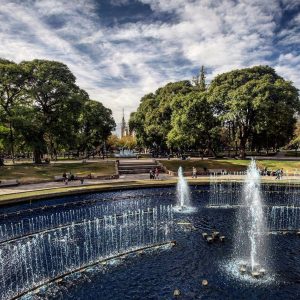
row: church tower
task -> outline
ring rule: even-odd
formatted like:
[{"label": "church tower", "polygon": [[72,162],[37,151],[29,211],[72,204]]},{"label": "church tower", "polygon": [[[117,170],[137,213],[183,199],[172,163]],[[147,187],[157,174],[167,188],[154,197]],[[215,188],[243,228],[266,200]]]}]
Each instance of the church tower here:
[{"label": "church tower", "polygon": [[124,111],[124,107],[123,110],[123,115],[121,125],[121,138],[127,135],[127,128],[125,118]]}]

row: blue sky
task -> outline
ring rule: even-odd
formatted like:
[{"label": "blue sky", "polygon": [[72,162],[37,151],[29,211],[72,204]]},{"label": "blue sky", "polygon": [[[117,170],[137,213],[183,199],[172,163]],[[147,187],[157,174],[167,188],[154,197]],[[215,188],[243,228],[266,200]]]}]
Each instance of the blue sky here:
[{"label": "blue sky", "polygon": [[273,66],[280,75],[292,81],[300,89],[300,0],[78,0],[0,0],[0,56],[17,62],[36,58],[62,61],[67,64],[76,77],[78,85],[87,91],[92,99],[98,100],[113,110],[116,121],[120,122],[123,106],[127,117],[131,111],[135,111],[142,96],[171,81],[191,79],[203,64],[207,69],[207,81],[222,72],[237,68],[265,64]]}]

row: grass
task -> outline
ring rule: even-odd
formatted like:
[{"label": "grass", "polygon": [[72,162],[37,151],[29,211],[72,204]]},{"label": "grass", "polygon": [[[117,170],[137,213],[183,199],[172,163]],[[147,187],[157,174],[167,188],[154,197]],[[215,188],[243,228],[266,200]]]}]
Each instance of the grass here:
[{"label": "grass", "polygon": [[48,181],[54,181],[54,176],[58,176],[63,174],[63,172],[70,172],[73,174],[81,176],[86,176],[90,174],[97,176],[109,176],[115,174],[115,166],[113,161],[98,161],[100,162],[74,163],[59,163],[44,165],[35,165],[31,163],[18,164],[5,166],[0,168],[0,180],[7,179],[18,179],[22,183],[30,183]]},{"label": "grass", "polygon": [[[189,160],[185,161],[179,160],[163,160],[159,161],[169,170],[172,171],[177,172],[179,165],[183,167],[185,171],[192,171],[192,166],[196,167],[200,171],[204,169],[204,168],[209,169],[220,169],[230,171],[241,171],[246,170],[250,160],[221,159],[217,159],[203,160]],[[282,168],[285,172],[294,173],[297,168],[300,172],[300,161],[291,161],[269,160],[258,160],[257,164],[260,169],[264,169],[266,167],[270,170],[276,170]]]}]

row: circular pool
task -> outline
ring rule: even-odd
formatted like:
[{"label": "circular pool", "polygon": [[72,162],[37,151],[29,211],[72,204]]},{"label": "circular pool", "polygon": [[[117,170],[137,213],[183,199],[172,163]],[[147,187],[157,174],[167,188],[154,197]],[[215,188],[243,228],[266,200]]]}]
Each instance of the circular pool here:
[{"label": "circular pool", "polygon": [[[236,216],[242,186],[238,183],[216,183],[209,186],[194,186],[190,188],[192,210],[188,213],[182,213],[173,209],[176,204],[176,187],[151,188],[106,192],[64,197],[3,207],[0,216],[0,299],[11,299],[15,297],[30,299],[48,298],[57,299],[172,299],[174,290],[179,289],[181,299],[298,299],[300,292],[300,240],[296,233],[300,226],[300,217],[299,204],[300,188],[295,186],[265,185],[261,189],[265,200],[265,209],[268,230],[265,234],[268,239],[269,254],[266,260],[268,264],[268,273],[262,280],[241,275],[237,269],[235,249]],[[223,242],[219,239],[209,244],[202,233],[211,234],[213,230],[225,237]]]}]

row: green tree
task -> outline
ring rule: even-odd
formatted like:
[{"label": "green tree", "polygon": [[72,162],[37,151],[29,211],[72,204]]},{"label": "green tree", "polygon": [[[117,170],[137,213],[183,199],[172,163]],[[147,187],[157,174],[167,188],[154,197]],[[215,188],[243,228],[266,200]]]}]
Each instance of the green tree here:
[{"label": "green tree", "polygon": [[0,59],[0,121],[8,126],[9,130],[9,134],[7,137],[9,138],[10,150],[13,161],[14,163],[15,155],[15,149],[14,126],[14,118],[16,114],[16,107],[21,104],[22,100],[24,100],[24,88],[27,79],[27,75],[21,67],[21,66],[13,62],[4,59]]},{"label": "green tree", "polygon": [[207,94],[202,92],[196,92],[196,91],[183,96],[179,96],[175,98],[171,106],[172,108],[172,121],[171,119],[172,128],[168,134],[168,138],[167,142],[170,147],[183,150],[194,149],[201,149],[202,153],[207,149],[216,156],[215,149],[216,143],[218,136],[219,126],[218,128],[219,122],[213,114],[213,110],[207,100]]},{"label": "green tree", "polygon": [[55,145],[57,141],[65,138],[72,132],[73,126],[72,121],[77,122],[77,116],[84,101],[81,96],[85,94],[85,98],[88,98],[87,94],[82,92],[75,83],[75,77],[65,64],[55,61],[37,60],[23,62],[19,65],[29,74],[29,80],[26,88],[29,96],[33,102],[34,111],[38,116],[34,119],[39,121],[40,133],[36,137],[41,139],[38,147],[36,142],[33,143],[34,149],[34,158],[36,163],[41,163],[41,158],[45,151],[44,145],[46,145],[47,152],[51,153],[55,152]]},{"label": "green tree", "polygon": [[181,82],[170,83],[159,89],[154,93],[147,94],[141,99],[140,104],[135,114],[132,114],[129,122],[131,130],[135,130],[138,144],[146,147],[151,148],[156,144],[159,151],[163,151],[167,150],[167,136],[171,128],[171,118],[172,114],[171,101],[178,95],[184,95],[193,91],[193,87],[189,81],[179,81]]},{"label": "green tree", "polygon": [[87,154],[88,151],[93,150],[99,149],[103,152],[104,151],[105,143],[108,138],[111,134],[112,130],[114,130],[116,125],[114,120],[112,116],[112,111],[109,109],[103,106],[103,104],[96,101],[90,100],[86,101],[84,106],[81,119],[81,123],[79,143],[79,149]]},{"label": "green tree", "polygon": [[[217,115],[222,122],[231,122],[237,130],[237,134],[239,142],[240,157],[244,159],[246,152],[246,145],[255,134],[261,134],[265,133],[271,137],[277,136],[277,147],[284,145],[293,133],[293,124],[295,124],[295,115],[299,110],[299,98],[297,89],[292,84],[276,74],[275,70],[267,66],[258,66],[250,68],[236,70],[219,75],[211,82],[209,90],[210,101],[214,108],[214,114]],[[281,135],[281,130],[288,125],[287,129]]]}]

